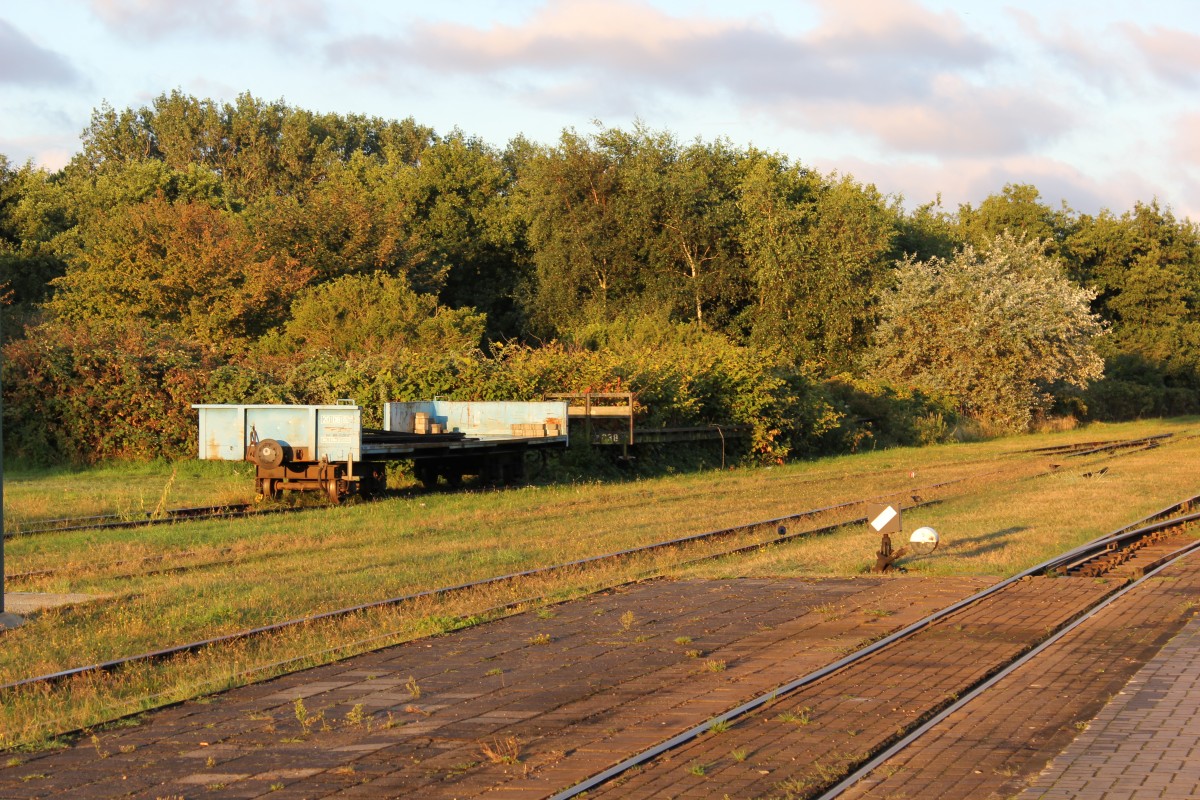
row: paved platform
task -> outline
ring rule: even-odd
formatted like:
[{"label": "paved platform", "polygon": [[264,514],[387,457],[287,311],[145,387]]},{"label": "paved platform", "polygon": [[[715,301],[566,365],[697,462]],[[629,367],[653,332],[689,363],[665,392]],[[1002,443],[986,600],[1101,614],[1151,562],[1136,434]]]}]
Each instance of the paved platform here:
[{"label": "paved platform", "polygon": [[1054,800],[1083,797],[1113,800],[1152,798],[1200,798],[1200,617],[1194,617],[1183,630],[1162,649],[1093,720],[1082,734],[1019,796],[1023,800]]},{"label": "paved platform", "polygon": [[[176,706],[80,739],[62,750],[18,755],[0,765],[0,798],[251,798],[463,798],[483,796],[521,800],[546,797],[643,748],[693,726],[764,691],[825,664],[988,584],[985,578],[853,577],[849,578],[705,581],[654,581],[374,653]],[[538,775],[543,786],[523,782]]]},{"label": "paved platform", "polygon": [[[1194,622],[1195,603],[1200,594],[1200,553],[1138,587],[1067,634],[1063,639],[948,717],[911,746],[889,759],[844,794],[845,800],[893,800],[900,798],[952,797],[956,800],[993,800],[1017,797],[1030,786],[1044,786],[1039,780],[1054,758],[1065,764],[1063,754],[1100,713],[1123,691],[1132,691],[1166,655],[1164,649]],[[1075,788],[1053,797],[1108,798],[1102,789],[1079,791]]]},{"label": "paved platform", "polygon": [[[651,582],[366,655],[184,704],[84,737],[62,750],[16,755],[0,766],[0,799],[31,798],[394,798],[538,800],[769,688],[830,661],[981,587],[985,579],[851,578]],[[1189,663],[1200,651],[1200,623],[1191,615],[1200,590],[1200,564],[1186,565],[1132,593],[1125,608],[1112,608],[1073,632],[1074,639],[1032,667],[1035,678],[1009,676],[1010,692],[968,707],[973,711],[947,726],[939,746],[919,748],[847,797],[988,799],[1020,795],[1027,800],[1050,798],[1200,797],[1200,774],[1187,763],[1200,760],[1200,666]],[[698,742],[714,755],[675,757],[656,788],[634,795],[632,782],[599,788],[594,795],[708,798],[781,797],[802,782],[790,779],[786,761],[807,757],[784,742],[804,737],[838,757],[869,749],[870,701],[890,728],[921,713],[904,698],[922,686],[906,678],[913,669],[925,675],[950,663],[960,635],[1002,650],[1020,646],[1018,627],[1045,628],[1041,615],[1068,614],[1059,594],[1103,588],[1089,579],[1059,578],[1044,590],[1031,581],[1013,589],[1040,600],[1021,621],[1016,605],[991,622],[962,620],[936,635],[942,650],[911,653],[861,685],[830,690],[826,699],[782,699],[751,732],[763,740],[740,748],[736,728]],[[1065,746],[1098,713],[1090,728],[1072,747]]]},{"label": "paved platform", "polygon": [[86,602],[97,599],[96,595],[72,593],[12,592],[5,592],[4,597],[5,612],[26,617],[41,611],[62,606]]}]

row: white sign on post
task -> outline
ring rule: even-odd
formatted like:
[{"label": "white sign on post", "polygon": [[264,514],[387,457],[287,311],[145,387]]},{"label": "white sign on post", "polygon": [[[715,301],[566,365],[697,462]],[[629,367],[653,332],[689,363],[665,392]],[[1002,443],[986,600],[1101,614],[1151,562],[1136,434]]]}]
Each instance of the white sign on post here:
[{"label": "white sign on post", "polygon": [[871,527],[878,533],[891,533],[900,531],[900,510],[889,504],[870,504],[868,508],[867,518]]}]

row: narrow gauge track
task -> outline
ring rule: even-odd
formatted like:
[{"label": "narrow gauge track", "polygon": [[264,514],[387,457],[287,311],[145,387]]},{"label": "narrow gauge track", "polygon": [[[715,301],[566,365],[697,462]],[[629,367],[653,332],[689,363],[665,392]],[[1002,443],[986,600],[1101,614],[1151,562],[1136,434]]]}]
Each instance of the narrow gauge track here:
[{"label": "narrow gauge track", "polygon": [[1149,580],[1158,577],[1160,573],[1200,548],[1200,542],[1192,542],[1171,549],[1156,561],[1141,568],[1141,576],[1133,579],[1056,631],[1046,639],[981,682],[961,697],[934,714],[898,741],[881,751],[852,773],[819,795],[819,800],[831,800],[840,796],[885,762],[917,741],[954,713],[960,710],[1005,678],[1030,662],[1081,625]]},{"label": "narrow gauge track", "polygon": [[[190,564],[168,565],[146,570],[104,576],[111,579],[127,579],[158,574],[174,573],[229,565],[253,556],[246,554],[240,554],[230,558],[218,558]],[[161,563],[169,559],[200,555],[195,550],[164,554],[157,554],[136,558],[91,565],[90,573],[128,565],[144,565]],[[866,500],[856,500],[830,507],[833,511],[884,497],[893,498],[910,495],[917,501],[920,493],[980,476],[972,475],[967,477],[929,485],[914,487],[906,491],[899,491]],[[61,574],[64,570],[56,568],[40,569],[7,573],[6,580],[18,582],[49,578]],[[279,511],[317,510],[321,507],[310,507],[284,508]],[[219,556],[231,553],[231,548],[223,548],[213,554]],[[768,525],[769,521],[761,523],[751,523],[743,527],[752,528]],[[821,513],[825,513],[823,509],[811,512],[802,512],[798,517]],[[242,516],[255,516],[253,512]],[[740,528],[730,528],[734,532]]]},{"label": "narrow gauge track", "polygon": [[[227,641],[234,641],[296,625],[300,625],[386,606],[454,593],[504,581],[548,573],[558,569],[570,569],[601,561],[705,539],[731,535],[761,527],[781,527],[780,523],[847,508],[875,499],[894,498],[908,492],[900,491],[874,498],[853,501],[784,517],[687,537],[629,550],[453,587],[449,587],[312,616],[155,652],[2,685],[0,691],[29,687],[38,692],[51,691],[54,684],[78,675],[101,673],[118,669],[127,664],[168,659],[175,655],[198,650]],[[302,662],[309,663],[312,658],[334,661],[356,652],[365,652],[398,643],[395,633],[385,633],[355,642],[344,642],[328,650],[287,659],[273,664],[258,665],[238,675],[244,679],[248,676]],[[865,522],[865,518],[860,517],[790,535],[779,529],[780,535],[755,543],[705,555],[684,563],[693,563],[771,546],[790,539],[817,535],[844,526]],[[485,618],[498,616],[511,609],[538,601],[538,596],[499,605],[481,612]],[[980,477],[975,475],[907,490],[914,492],[928,492],[932,489]],[[660,573],[652,569],[624,582],[635,582]],[[1167,516],[1183,504],[1177,504],[1146,519]],[[144,698],[152,707],[161,704],[156,698]],[[65,736],[81,731],[59,731]],[[614,588],[624,584],[618,583],[600,589]],[[164,567],[163,572],[175,571]]]},{"label": "narrow gauge track", "polygon": [[[684,565],[740,554],[783,543],[796,538],[819,535],[841,527],[865,522],[865,516],[798,533],[786,533],[785,524],[865,504],[872,501],[912,493],[913,504],[903,508],[920,507],[937,501],[922,501],[918,495],[971,479],[958,478],[876,497],[856,500],[773,519],[701,533],[574,561],[396,597],[293,619],[149,652],[32,677],[1,685],[0,692],[26,687],[49,686],[77,676],[107,672],[135,664],[161,661],[214,646],[270,634],[303,625],[345,617],[373,610],[397,606],[430,598],[439,598],[484,587],[615,560],[659,550],[728,537],[759,529],[778,528],[777,537],[690,559]],[[1138,440],[1126,440],[1104,443],[1087,443],[1086,455],[1125,450],[1172,436],[1167,434]],[[229,563],[229,558],[195,565],[166,566],[151,572],[168,573]],[[1135,525],[1177,513],[1180,507],[1200,501],[1197,497],[1151,515]],[[38,570],[9,576],[30,579],[53,575],[56,570]],[[242,516],[272,512],[252,510],[252,504],[243,504],[249,508]],[[125,527],[153,523],[124,522],[111,527]],[[273,510],[279,512],[310,509],[287,507]],[[201,512],[214,509],[182,509],[186,512]],[[139,562],[144,563],[157,559],[152,556]],[[132,573],[129,578],[151,573]],[[528,601],[507,604],[514,607]],[[371,639],[387,639],[386,634]],[[198,513],[189,518],[204,518]],[[229,509],[237,506],[212,507]]]},{"label": "narrow gauge track", "polygon": [[[706,746],[728,753],[738,742],[753,741],[763,752],[776,743],[763,743],[763,732],[752,725],[767,707],[805,719],[814,706],[834,704],[843,726],[864,725],[849,732],[857,747],[873,748],[862,758],[849,758],[827,751],[824,755],[839,763],[795,779],[788,790],[795,796],[833,798],[951,712],[1105,606],[1200,547],[1200,540],[1185,538],[1183,531],[1200,520],[1200,495],[1175,504],[1115,532],[1077,547],[930,615],[854,653],[778,687],[625,760],[552,796],[551,800],[568,800],[586,793],[592,796],[654,797],[652,763],[663,757],[692,757],[695,763],[705,763]],[[891,676],[918,663],[938,665],[929,669],[934,687],[903,687],[881,701],[901,705],[924,701],[925,707],[905,710],[906,714],[880,714],[876,703],[853,706],[865,689],[878,689]],[[1008,629],[1008,619],[1030,613],[1020,605],[1043,606],[1041,613],[1053,623],[1034,637],[1021,637],[1015,625]],[[1109,576],[1123,567],[1122,580],[1105,586],[1094,581],[1035,583],[1031,579],[1059,576],[1098,576],[1101,563]],[[976,628],[976,638],[1000,639],[981,645],[964,636],[956,639],[944,633],[951,617],[962,622],[957,628]],[[918,645],[918,635],[939,635],[944,662]],[[972,673],[966,684],[936,685],[936,678],[960,681],[956,669]],[[804,763],[803,747],[792,747],[789,758]],[[718,745],[705,735],[715,730],[725,730]],[[776,728],[765,735],[771,740],[786,735]],[[963,647],[980,646],[979,653],[962,654]],[[759,794],[774,787],[754,787]],[[997,650],[1010,651],[998,659]]]},{"label": "narrow gauge track", "polygon": [[[896,497],[897,492],[877,497],[860,499],[786,516],[672,539],[568,562],[415,593],[294,619],[144,653],[28,678],[0,685],[0,692],[37,687],[48,687],[72,678],[158,661],[216,646],[274,633],[298,626],[350,616],[368,611],[466,592],[485,587],[624,559],[657,551],[727,538],[760,530],[774,530],[776,535],[759,542],[705,555],[699,560],[713,559],[779,544],[796,538],[817,535],[845,526],[865,523],[865,516],[837,522],[812,530],[787,533],[786,524],[852,508],[880,499]],[[918,491],[927,492],[960,482],[965,478],[922,486]],[[925,500],[901,506],[906,509],[933,504],[938,500]],[[509,605],[519,605],[529,601],[520,601]]]},{"label": "narrow gauge track", "polygon": [[1124,449],[1147,448],[1160,445],[1175,435],[1171,433],[1166,433],[1137,439],[1123,440],[1108,440],[1084,442],[1043,447],[1020,451],[1022,453],[1036,453],[1048,455],[1062,455],[1068,457],[1076,457]]},{"label": "narrow gauge track", "polygon": [[[239,561],[237,557],[182,564],[168,564],[156,568],[104,576],[110,579],[130,579],[161,574],[168,574],[231,564]],[[103,569],[132,565],[161,564],[171,559],[178,559],[199,555],[197,551],[181,551],[110,562],[100,565]],[[5,576],[5,580],[12,583],[33,581],[39,579],[52,577],[61,573],[60,569],[49,568],[10,573]],[[233,550],[230,548],[221,548],[215,555],[225,555]]]},{"label": "narrow gauge track", "polygon": [[88,530],[122,529],[169,524],[185,521],[219,518],[233,518],[305,510],[310,510],[302,507],[259,507],[252,503],[238,503],[199,507],[170,509],[159,512],[143,512],[136,515],[99,515],[71,518],[60,518],[20,522],[13,530],[4,532],[4,539],[43,534],[61,533]]},{"label": "narrow gauge track", "polygon": [[[161,512],[141,512],[135,515],[125,514],[98,515],[32,520],[16,523],[13,530],[4,531],[4,539],[33,535],[103,529],[123,529],[175,523],[185,521],[218,518],[236,518],[266,514],[313,510],[312,506],[286,506],[266,507],[249,502],[209,506],[168,509]],[[1138,439],[1095,441],[1017,451],[1022,454],[1035,453],[1068,457],[1078,457],[1108,453],[1120,450],[1157,447],[1175,435],[1168,433]]]}]

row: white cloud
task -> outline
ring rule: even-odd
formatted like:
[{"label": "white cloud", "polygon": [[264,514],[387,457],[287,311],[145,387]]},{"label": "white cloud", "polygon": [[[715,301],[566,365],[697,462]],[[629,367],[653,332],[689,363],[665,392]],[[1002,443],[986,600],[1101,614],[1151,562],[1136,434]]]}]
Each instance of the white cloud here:
[{"label": "white cloud", "polygon": [[834,163],[816,162],[821,169],[837,169],[844,174],[852,174],[859,181],[873,183],[884,193],[904,196],[906,206],[911,208],[940,197],[946,210],[953,211],[962,203],[977,204],[987,196],[1000,192],[1006,184],[1031,184],[1037,187],[1044,202],[1056,209],[1064,202],[1078,212],[1094,214],[1105,208],[1121,213],[1139,200],[1148,201],[1160,191],[1148,178],[1134,169],[1119,169],[1103,177],[1097,177],[1063,161],[1042,156],[1015,156],[1003,159],[954,158],[939,161],[839,159]]},{"label": "white cloud", "polygon": [[1118,90],[1136,82],[1133,57],[1123,48],[1124,38],[1108,25],[1099,33],[1082,31],[1067,22],[1050,32],[1043,30],[1041,20],[1031,12],[1017,9],[1008,9],[1008,14],[1016,23],[1021,34],[1049,57],[1059,86],[1074,82],[1098,88],[1113,96]]},{"label": "white cloud", "polygon": [[0,83],[28,87],[75,87],[84,84],[83,76],[60,54],[40,46],[7,21],[0,19]]},{"label": "white cloud", "polygon": [[398,37],[372,34],[337,40],[325,49],[331,64],[379,77],[411,74],[412,70],[498,82],[527,101],[593,116],[602,111],[630,117],[645,116],[669,98],[687,97],[699,102],[727,101],[744,110],[775,118],[787,126],[856,133],[903,152],[1012,153],[1059,135],[1072,124],[1068,110],[1034,92],[987,83],[983,72],[1004,55],[951,12],[935,13],[910,0],[818,0],[819,24],[800,34],[789,34],[762,21],[672,15],[637,0],[556,0],[517,24],[418,23]]},{"label": "white cloud", "polygon": [[1183,115],[1176,123],[1172,138],[1172,144],[1171,149],[1173,157],[1187,167],[1200,173],[1200,112]]},{"label": "white cloud", "polygon": [[832,132],[853,131],[868,135],[889,150],[905,153],[920,153],[949,157],[982,154],[993,156],[1028,152],[1070,130],[1074,116],[1062,107],[1034,93],[1002,88],[982,91],[968,82],[949,76],[935,82],[932,98],[914,102],[881,102],[872,104],[852,101],[798,102],[775,110],[777,114],[791,117],[795,126]]},{"label": "white cloud", "polygon": [[1162,81],[1187,89],[1200,89],[1200,35],[1183,30],[1156,26],[1148,30],[1133,24],[1125,23],[1120,28],[1136,49],[1152,73]]},{"label": "white cloud", "polygon": [[263,38],[284,46],[291,46],[308,39],[311,33],[322,30],[327,25],[327,10],[323,0],[204,0],[200,2],[173,0],[91,0],[92,11],[115,36],[128,40],[152,42],[171,37],[194,38],[198,35],[220,39],[233,39],[247,37]]}]

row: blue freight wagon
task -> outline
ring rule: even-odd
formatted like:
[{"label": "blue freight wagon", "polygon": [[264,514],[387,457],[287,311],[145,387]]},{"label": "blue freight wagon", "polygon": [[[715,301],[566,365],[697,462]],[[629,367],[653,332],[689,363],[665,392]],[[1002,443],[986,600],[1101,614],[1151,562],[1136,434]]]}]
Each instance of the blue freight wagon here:
[{"label": "blue freight wagon", "polygon": [[334,503],[351,493],[370,495],[383,489],[387,461],[412,460],[417,478],[430,487],[440,478],[455,486],[467,475],[480,475],[486,482],[509,483],[523,479],[526,454],[566,448],[568,444],[567,402],[490,402],[434,401],[384,403],[382,429],[363,428],[360,407],[347,400],[334,405],[257,405],[195,404],[199,417],[199,459],[252,461],[256,466],[256,490],[261,497],[273,497],[285,490],[323,491]]}]

